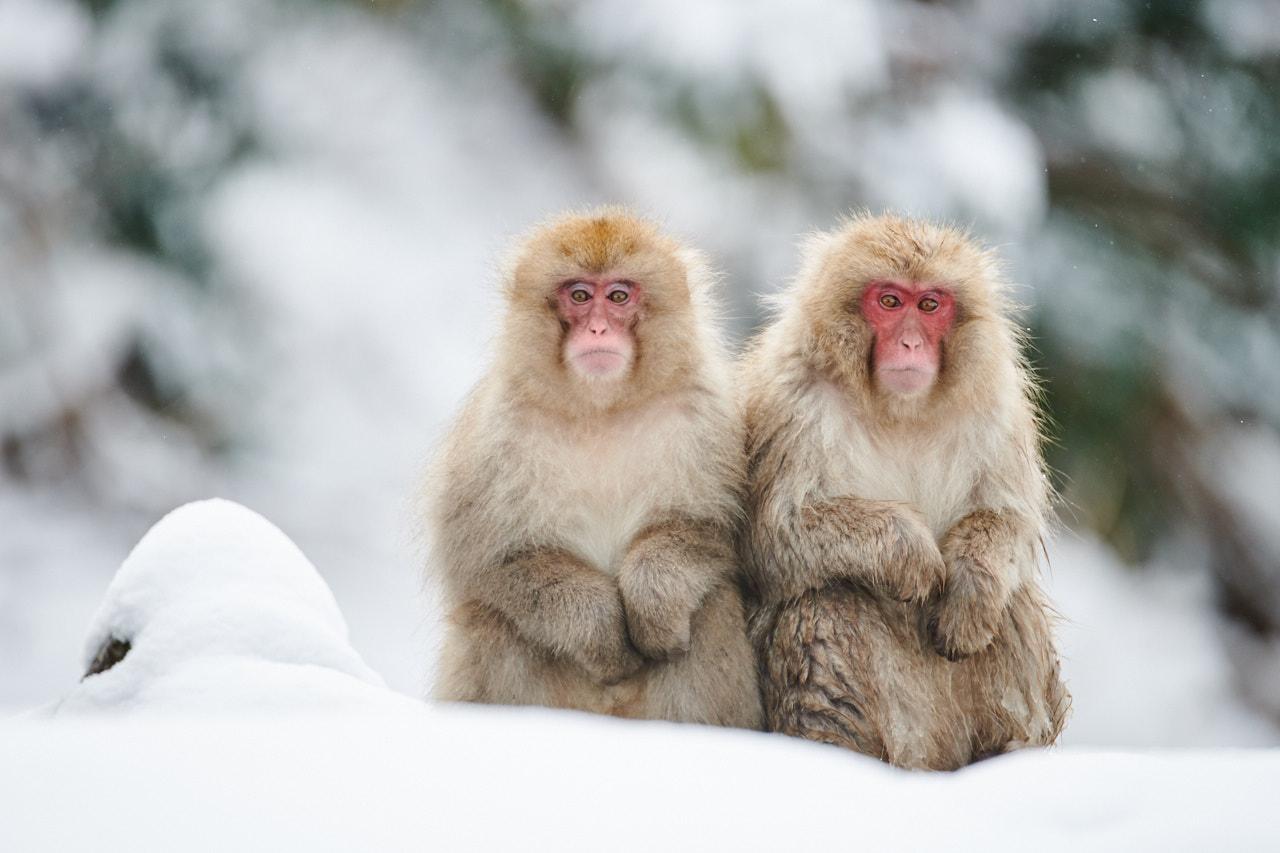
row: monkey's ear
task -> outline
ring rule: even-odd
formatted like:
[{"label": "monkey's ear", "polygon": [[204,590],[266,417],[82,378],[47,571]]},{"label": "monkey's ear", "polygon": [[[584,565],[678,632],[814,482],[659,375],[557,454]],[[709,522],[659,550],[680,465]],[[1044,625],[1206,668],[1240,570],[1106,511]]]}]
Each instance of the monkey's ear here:
[{"label": "monkey's ear", "polygon": [[131,649],[131,643],[127,640],[112,637],[108,637],[95,654],[92,661],[82,679],[107,671],[124,659]]}]

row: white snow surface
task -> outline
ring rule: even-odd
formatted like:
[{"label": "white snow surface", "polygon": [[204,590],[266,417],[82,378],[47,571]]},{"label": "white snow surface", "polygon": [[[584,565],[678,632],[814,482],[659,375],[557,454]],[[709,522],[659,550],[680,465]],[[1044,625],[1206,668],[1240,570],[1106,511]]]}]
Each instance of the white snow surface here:
[{"label": "white snow surface", "polygon": [[117,574],[88,632],[86,662],[108,636],[133,645],[121,663],[81,681],[62,701],[0,727],[0,851],[557,849],[588,850],[827,849],[1145,850],[1268,849],[1277,839],[1272,802],[1280,776],[1280,749],[1130,754],[1066,749],[1024,751],[950,774],[911,773],[842,750],[775,735],[678,724],[625,721],[544,709],[429,705],[387,689],[347,642],[346,625],[327,586],[295,545],[269,521],[233,502],[212,499],[186,505],[163,518],[138,544]]},{"label": "white snow surface", "polygon": [[8,723],[0,731],[0,848],[13,851],[388,850],[829,850],[1275,850],[1274,792],[1280,780],[1280,751],[1143,754],[1062,751],[1014,754],[952,774],[909,773],[845,751],[780,736],[673,724],[632,722],[535,709],[421,707],[405,713],[208,719],[186,717]]}]

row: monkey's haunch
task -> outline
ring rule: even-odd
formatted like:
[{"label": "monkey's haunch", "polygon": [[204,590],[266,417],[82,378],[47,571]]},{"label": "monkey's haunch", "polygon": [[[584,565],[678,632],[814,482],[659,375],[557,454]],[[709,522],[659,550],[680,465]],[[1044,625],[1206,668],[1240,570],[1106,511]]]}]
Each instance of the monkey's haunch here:
[{"label": "monkey's haunch", "polygon": [[846,586],[808,594],[790,603],[757,611],[751,627],[761,663],[767,725],[771,730],[846,747],[906,767],[949,771],[1016,746],[1047,745],[1057,740],[1070,704],[1061,687],[1056,657],[1026,653],[1031,649],[1052,649],[1041,602],[1028,595],[1018,595],[990,648],[955,663],[935,653],[923,639],[917,609],[907,604],[878,600],[855,588]]}]

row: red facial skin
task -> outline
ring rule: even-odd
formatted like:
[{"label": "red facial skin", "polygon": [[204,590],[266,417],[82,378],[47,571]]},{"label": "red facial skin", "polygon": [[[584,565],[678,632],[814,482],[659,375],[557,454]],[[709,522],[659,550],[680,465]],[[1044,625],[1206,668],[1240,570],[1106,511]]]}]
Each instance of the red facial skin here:
[{"label": "red facial skin", "polygon": [[633,329],[640,302],[640,288],[633,282],[606,277],[576,279],[562,285],[557,292],[557,305],[561,319],[568,325],[564,346],[565,359],[575,372],[587,379],[607,379],[622,375],[630,367],[634,352]]},{"label": "red facial skin", "polygon": [[868,285],[862,297],[861,312],[874,331],[873,371],[881,386],[893,393],[908,397],[927,391],[933,385],[939,369],[942,343],[952,328],[955,316],[955,299],[947,288],[934,284],[898,281],[876,281]]}]

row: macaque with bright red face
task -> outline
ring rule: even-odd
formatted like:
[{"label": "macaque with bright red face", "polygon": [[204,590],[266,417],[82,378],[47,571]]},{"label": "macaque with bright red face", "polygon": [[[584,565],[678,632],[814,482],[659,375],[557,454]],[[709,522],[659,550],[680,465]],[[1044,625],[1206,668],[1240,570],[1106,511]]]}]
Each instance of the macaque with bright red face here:
[{"label": "macaque with bright red face", "polygon": [[565,360],[579,376],[589,379],[613,379],[625,374],[631,363],[634,352],[633,327],[636,321],[642,296],[640,286],[624,280],[614,280],[608,275],[569,282],[560,287],[557,295],[559,315],[567,326],[564,347]]},{"label": "macaque with bright red face", "polygon": [[874,332],[873,354],[875,377],[881,387],[899,395],[910,396],[924,392],[932,387],[940,367],[943,343],[951,329],[955,313],[955,299],[949,289],[943,285],[905,281],[878,281],[867,285],[862,300],[862,313]]},{"label": "macaque with bright red face", "polygon": [[777,320],[760,335],[745,360],[741,375],[748,464],[742,556],[751,592],[751,632],[760,660],[767,724],[773,730],[840,745],[907,767],[953,768],[1014,748],[1053,743],[1064,723],[1070,699],[1061,681],[1047,603],[1037,584],[1037,553],[1049,516],[1050,492],[1041,457],[1036,391],[996,259],[955,229],[892,216],[861,216],[810,240],[801,272],[780,299]]}]

